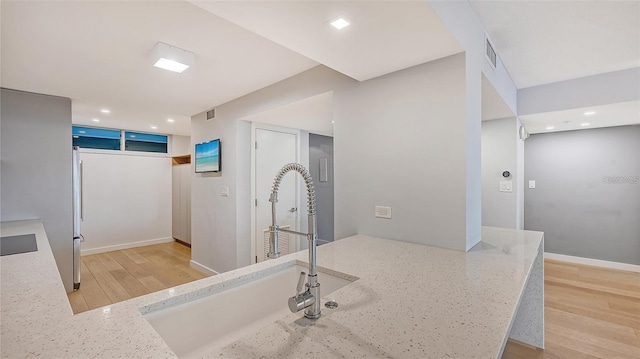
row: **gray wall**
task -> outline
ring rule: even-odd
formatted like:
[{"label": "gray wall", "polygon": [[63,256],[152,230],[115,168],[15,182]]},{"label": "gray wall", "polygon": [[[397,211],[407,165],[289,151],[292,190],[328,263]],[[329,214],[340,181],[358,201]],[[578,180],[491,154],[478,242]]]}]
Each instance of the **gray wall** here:
[{"label": "gray wall", "polygon": [[0,220],[5,221],[32,219],[40,218],[43,222],[58,268],[67,291],[71,291],[73,284],[72,272],[73,260],[72,206],[71,111],[71,99],[2,89],[1,94],[1,196]]},{"label": "gray wall", "polygon": [[[519,139],[517,137],[517,123],[515,118],[507,118],[498,120],[482,121],[482,225],[509,228],[518,228],[518,190],[519,178],[517,162],[517,147]],[[512,186],[512,192],[500,192],[499,187],[500,181],[510,181]],[[501,176],[504,171],[508,171],[512,174],[508,179]]]},{"label": "gray wall", "polygon": [[545,231],[545,251],[554,253],[640,265],[640,184],[637,179],[640,174],[640,125],[615,127],[532,135],[525,143],[525,186],[529,180],[536,180],[536,189],[525,189],[525,229]]},{"label": "gray wall", "polygon": [[[314,181],[314,185],[316,193],[316,204],[318,239],[324,241],[334,241],[334,187],[333,164],[334,160],[333,155],[333,138],[328,136],[319,135],[309,133],[309,171]],[[320,158],[327,158],[328,167],[327,176],[327,182],[320,182]]]}]

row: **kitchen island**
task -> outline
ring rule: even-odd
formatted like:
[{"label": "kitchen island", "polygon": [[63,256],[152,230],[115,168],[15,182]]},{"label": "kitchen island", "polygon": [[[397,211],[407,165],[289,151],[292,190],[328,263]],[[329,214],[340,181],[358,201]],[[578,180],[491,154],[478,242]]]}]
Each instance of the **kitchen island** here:
[{"label": "kitchen island", "polygon": [[[316,321],[301,319],[302,313],[288,314],[259,330],[205,356],[236,358],[266,357],[315,358],[347,357],[358,358],[384,357],[403,358],[499,358],[509,337],[539,347],[543,347],[543,233],[484,227],[481,242],[468,253],[360,235],[347,238],[318,247],[318,266],[355,276],[358,280],[330,294],[330,299],[340,303],[337,309],[323,309],[323,316]],[[303,251],[76,315],[72,314],[59,276],[49,246],[39,244],[46,242],[46,235],[38,221],[2,222],[2,235],[15,235],[35,232],[38,239],[38,252],[5,256],[0,260],[1,280],[1,357],[55,357],[74,358],[103,357],[158,358],[175,357],[174,353],[144,317],[141,312],[205,295],[225,285],[246,280],[253,274],[295,260],[306,261],[307,251]]]}]

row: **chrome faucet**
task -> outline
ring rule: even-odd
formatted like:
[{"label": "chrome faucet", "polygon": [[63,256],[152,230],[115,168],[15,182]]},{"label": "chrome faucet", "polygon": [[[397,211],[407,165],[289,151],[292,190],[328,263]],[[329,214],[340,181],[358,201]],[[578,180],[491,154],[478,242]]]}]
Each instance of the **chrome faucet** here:
[{"label": "chrome faucet", "polygon": [[[309,271],[306,286],[304,283],[306,272],[301,272],[297,287],[297,294],[288,300],[289,309],[295,313],[305,308],[305,317],[311,319],[315,319],[319,318],[321,314],[320,297],[320,285],[317,280],[316,265],[316,255],[317,233],[315,206],[315,192],[312,179],[308,171],[302,165],[295,163],[291,163],[284,166],[275,177],[269,201],[272,203],[272,224],[269,228],[269,237],[270,249],[267,256],[270,258],[277,258],[281,255],[278,249],[278,231],[305,236],[307,237],[309,244]],[[276,208],[278,189],[285,174],[291,171],[296,171],[302,176],[305,182],[307,191],[308,221],[308,233],[298,232],[278,227],[276,223]],[[307,289],[303,292],[303,286]]]}]

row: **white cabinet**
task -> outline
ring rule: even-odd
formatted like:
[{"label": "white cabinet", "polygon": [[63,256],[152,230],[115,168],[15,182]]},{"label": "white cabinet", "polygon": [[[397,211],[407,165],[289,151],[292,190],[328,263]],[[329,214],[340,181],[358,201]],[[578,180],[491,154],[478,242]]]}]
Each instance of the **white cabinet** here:
[{"label": "white cabinet", "polygon": [[175,165],[172,168],[172,236],[176,239],[189,244],[191,243],[191,174],[192,168],[190,163]]}]

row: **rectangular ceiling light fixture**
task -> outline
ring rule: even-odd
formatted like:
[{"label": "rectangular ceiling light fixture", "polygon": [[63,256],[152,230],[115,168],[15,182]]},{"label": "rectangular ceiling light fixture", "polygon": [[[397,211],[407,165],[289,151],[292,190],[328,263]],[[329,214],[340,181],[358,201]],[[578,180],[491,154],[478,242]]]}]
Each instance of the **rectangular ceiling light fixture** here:
[{"label": "rectangular ceiling light fixture", "polygon": [[189,51],[167,44],[159,41],[154,47],[151,52],[152,59],[154,66],[174,72],[181,73],[194,64],[195,54]]}]

